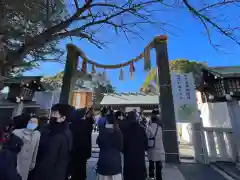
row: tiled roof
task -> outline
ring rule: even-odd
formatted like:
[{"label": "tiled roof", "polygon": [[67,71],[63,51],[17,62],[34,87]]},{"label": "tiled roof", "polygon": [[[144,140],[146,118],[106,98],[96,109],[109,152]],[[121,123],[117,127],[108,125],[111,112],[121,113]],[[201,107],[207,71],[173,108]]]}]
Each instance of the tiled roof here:
[{"label": "tiled roof", "polygon": [[17,83],[15,84],[20,84],[21,82],[28,83],[35,80],[37,81],[41,81],[40,80],[42,76],[18,76],[20,77],[15,77],[4,80],[3,83],[7,85],[8,84]]},{"label": "tiled roof", "polygon": [[134,105],[134,104],[138,105],[141,104],[145,104],[154,105],[159,104],[159,95],[157,94],[153,94],[135,93],[118,93],[120,94],[115,93],[117,94],[104,94],[104,96],[100,104],[103,105],[110,105],[129,104]]},{"label": "tiled roof", "polygon": [[218,75],[224,77],[240,77],[240,66],[222,66],[218,67],[211,67],[204,69],[215,75]]}]

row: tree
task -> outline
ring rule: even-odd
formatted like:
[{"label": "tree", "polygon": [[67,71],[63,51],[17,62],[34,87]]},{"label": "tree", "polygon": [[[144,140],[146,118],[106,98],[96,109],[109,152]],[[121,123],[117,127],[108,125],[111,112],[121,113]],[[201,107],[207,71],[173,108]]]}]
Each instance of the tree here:
[{"label": "tree", "polygon": [[49,60],[49,54],[54,57],[55,55],[59,57],[63,52],[55,46],[59,41],[51,41],[44,43],[39,39],[39,47],[33,47],[34,45],[32,38],[38,36],[42,32],[66,19],[67,13],[65,7],[64,2],[60,0],[56,0],[51,2],[49,0],[45,1],[41,0],[26,0],[22,1],[2,0],[0,3],[0,18],[0,81],[2,76],[17,75],[23,71],[28,70],[37,66],[39,61]]},{"label": "tree", "polygon": [[[201,79],[201,72],[202,68],[206,66],[206,64],[197,62],[195,61],[191,61],[184,59],[177,59],[169,62],[169,67],[171,72],[183,73],[187,73],[192,72],[195,80],[195,84],[199,84]],[[153,93],[158,91],[158,84],[157,79],[158,81],[157,74],[157,70],[158,69],[154,68],[148,74],[140,90],[141,92],[150,93],[148,92],[153,92]]]},{"label": "tree", "polygon": [[[63,0],[26,0],[22,1],[2,0],[0,3],[0,50],[0,81],[4,76],[8,76],[16,67],[20,69],[27,64],[31,67],[41,60],[58,60],[62,53],[55,45],[62,39],[70,37],[76,37],[81,39],[85,39],[99,47],[103,47],[104,43],[97,38],[97,34],[101,28],[113,28],[118,33],[123,33],[127,38],[129,34],[136,35],[140,35],[139,32],[146,23],[157,24],[151,14],[155,14],[164,9],[171,9],[180,7],[188,11],[197,19],[201,22],[206,30],[207,35],[211,44],[216,47],[211,37],[211,28],[230,39],[240,45],[236,32],[239,32],[239,27],[234,26],[236,23],[231,24],[228,20],[228,14],[222,14],[223,9],[231,7],[239,8],[240,0],[222,0],[212,1],[208,3],[203,3],[197,2],[198,4],[191,3],[187,0],[179,0],[177,4],[171,3],[161,0],[129,0],[125,1],[113,0],[84,0],[86,1],[69,0],[75,4],[75,12],[67,12]],[[165,30],[166,22],[157,22],[158,26],[161,30]],[[55,56],[54,58],[49,58]]]},{"label": "tree", "polygon": [[62,81],[63,75],[64,72],[60,72],[58,73],[54,76],[44,77],[40,80],[47,85],[49,87],[50,87],[51,90],[60,90],[62,85]]},{"label": "tree", "polygon": [[106,85],[102,84],[97,84],[99,85],[94,88],[94,93],[93,104],[100,104],[104,96],[104,93],[115,93],[115,88],[109,83],[105,84]]}]

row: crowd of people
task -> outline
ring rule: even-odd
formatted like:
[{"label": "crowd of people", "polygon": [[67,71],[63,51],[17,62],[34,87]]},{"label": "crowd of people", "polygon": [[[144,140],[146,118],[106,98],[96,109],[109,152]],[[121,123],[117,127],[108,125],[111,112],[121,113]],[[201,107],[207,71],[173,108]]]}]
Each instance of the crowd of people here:
[{"label": "crowd of people", "polygon": [[[114,111],[110,108],[102,108],[100,117],[96,122],[93,108],[76,109],[69,105],[65,104],[56,104],[51,109],[50,119],[36,116],[23,114],[12,119],[10,125],[5,127],[1,140],[2,140],[3,146],[0,152],[0,178],[4,180],[87,180],[87,161],[91,158],[92,148],[92,132],[96,127],[99,133],[96,141],[100,150],[96,168],[97,180],[145,180],[149,177],[151,179],[162,180],[162,169],[165,158],[165,154],[162,139],[162,124],[158,110],[153,110],[149,121],[143,116],[138,114],[135,110],[126,113],[122,111]],[[148,171],[147,171],[145,154],[147,154],[147,158],[149,162]]]}]

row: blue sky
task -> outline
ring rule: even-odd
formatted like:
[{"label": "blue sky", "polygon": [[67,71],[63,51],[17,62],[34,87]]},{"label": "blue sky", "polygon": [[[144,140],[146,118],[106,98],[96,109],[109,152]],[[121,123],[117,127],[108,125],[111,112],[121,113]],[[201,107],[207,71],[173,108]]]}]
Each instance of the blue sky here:
[{"label": "blue sky", "polygon": [[[226,50],[223,52],[218,52],[210,45],[208,40],[204,33],[204,29],[202,25],[186,11],[182,10],[174,10],[157,14],[155,18],[167,21],[177,28],[167,28],[172,33],[168,33],[169,38],[168,45],[169,59],[171,60],[179,58],[183,58],[191,60],[195,60],[201,62],[207,62],[209,66],[223,66],[240,65],[240,47],[226,38],[213,31],[212,34],[213,38]],[[73,38],[71,42],[70,38],[64,40],[58,45],[64,49],[67,43],[73,43],[83,49],[89,58],[105,64],[114,64],[126,61],[136,56],[141,53],[146,45],[157,35],[164,34],[158,27],[150,25],[146,25],[140,35],[145,39],[135,38],[130,39],[130,43],[121,35],[116,35],[114,31],[109,29],[104,29],[98,33],[98,38],[112,42],[106,45],[109,47],[104,49],[99,49],[93,45],[86,41],[80,41]],[[135,92],[139,90],[147,74],[143,69],[143,60],[134,65],[136,70],[134,80],[130,80],[129,73],[129,66],[124,69],[125,76],[124,77],[124,81],[119,81],[119,74],[120,70],[107,70],[107,74],[113,84],[118,92]],[[64,66],[63,64],[51,63],[42,63],[39,69],[35,69],[25,73],[25,75],[53,75],[63,70]],[[155,67],[155,62],[154,51],[152,54],[152,67]],[[233,8],[226,12],[232,14],[236,13]],[[101,69],[97,69],[97,71],[102,71]]]}]

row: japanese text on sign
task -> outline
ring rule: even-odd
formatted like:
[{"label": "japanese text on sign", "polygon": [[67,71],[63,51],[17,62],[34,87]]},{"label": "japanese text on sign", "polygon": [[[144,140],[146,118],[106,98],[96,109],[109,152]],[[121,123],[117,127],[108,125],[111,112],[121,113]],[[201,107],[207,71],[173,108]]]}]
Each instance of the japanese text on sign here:
[{"label": "japanese text on sign", "polygon": [[178,75],[176,76],[177,82],[177,87],[179,95],[179,97],[181,100],[184,99],[182,91],[181,77],[182,76]]},{"label": "japanese text on sign", "polygon": [[190,89],[188,76],[186,74],[184,75],[185,85],[185,89],[186,95],[185,95],[187,100],[190,100],[191,98],[191,91],[190,93],[191,90]]}]

